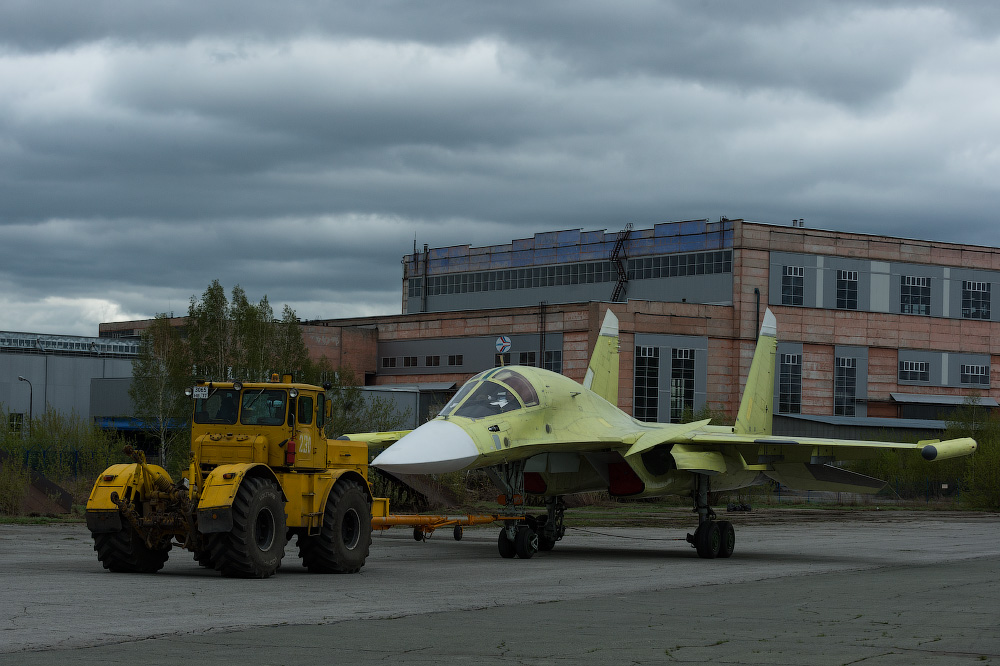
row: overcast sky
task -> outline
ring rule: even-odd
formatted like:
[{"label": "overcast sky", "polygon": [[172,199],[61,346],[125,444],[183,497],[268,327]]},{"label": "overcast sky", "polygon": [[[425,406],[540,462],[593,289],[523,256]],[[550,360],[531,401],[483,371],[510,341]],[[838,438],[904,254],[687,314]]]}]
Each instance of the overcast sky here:
[{"label": "overcast sky", "polygon": [[618,230],[629,221],[641,228],[665,221],[726,216],[782,225],[801,217],[811,227],[1000,246],[1000,2],[765,2],[694,0],[683,2],[365,2],[224,0],[210,3],[92,0],[4,0],[0,5],[0,330],[96,335],[99,322],[184,312],[215,278],[229,290],[239,283],[254,301],[266,294],[277,312],[287,303],[304,319],[401,312],[401,257],[419,245],[498,244],[544,231],[579,228]]}]

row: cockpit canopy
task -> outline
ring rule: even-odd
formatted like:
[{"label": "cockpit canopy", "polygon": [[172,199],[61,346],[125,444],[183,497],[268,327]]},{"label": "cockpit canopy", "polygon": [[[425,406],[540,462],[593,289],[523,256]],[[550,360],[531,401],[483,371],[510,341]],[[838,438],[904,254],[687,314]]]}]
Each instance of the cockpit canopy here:
[{"label": "cockpit canopy", "polygon": [[454,415],[470,418],[481,418],[509,412],[518,409],[539,405],[538,394],[528,379],[515,369],[507,368],[487,370],[471,378],[440,412],[440,416]]}]

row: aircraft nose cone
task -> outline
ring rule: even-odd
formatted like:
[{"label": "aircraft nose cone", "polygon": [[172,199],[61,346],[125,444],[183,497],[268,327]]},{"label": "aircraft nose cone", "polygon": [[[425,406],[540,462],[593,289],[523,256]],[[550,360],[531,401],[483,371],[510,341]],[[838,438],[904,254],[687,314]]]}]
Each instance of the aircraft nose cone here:
[{"label": "aircraft nose cone", "polygon": [[440,420],[433,420],[415,429],[390,446],[373,460],[371,465],[389,472],[412,474],[431,474],[451,472],[465,468],[479,457],[480,453],[471,437],[459,426],[451,422]]}]

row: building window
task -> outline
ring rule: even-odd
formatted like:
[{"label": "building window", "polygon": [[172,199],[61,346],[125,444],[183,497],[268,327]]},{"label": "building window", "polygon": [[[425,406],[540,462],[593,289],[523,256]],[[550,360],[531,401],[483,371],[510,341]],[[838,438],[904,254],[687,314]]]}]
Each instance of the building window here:
[{"label": "building window", "polygon": [[464,363],[464,355],[458,354],[460,355],[449,355],[448,360],[448,366],[462,366]]},{"label": "building window", "polygon": [[671,371],[671,404],[670,421],[676,423],[681,422],[690,418],[694,410],[695,380],[695,349],[673,349],[671,358],[672,362]]},{"label": "building window", "polygon": [[923,361],[900,361],[899,366],[898,379],[901,381],[910,381],[929,382],[929,366],[927,362]]},{"label": "building window", "polygon": [[403,366],[408,368],[413,367],[417,367],[417,356],[404,356],[403,359]]},{"label": "building window", "polygon": [[435,367],[440,366],[440,356],[437,355],[433,356],[425,356],[425,366],[430,367]]},{"label": "building window", "polygon": [[856,416],[856,400],[857,358],[837,358],[835,364],[834,409],[834,415],[841,416]]},{"label": "building window", "polygon": [[495,358],[494,367],[498,367],[509,366],[511,363],[511,354],[509,353],[497,354],[496,353]]},{"label": "building window", "polygon": [[781,305],[803,305],[804,283],[804,267],[798,266],[783,266],[782,282]]},{"label": "building window", "polygon": [[519,357],[518,364],[522,366],[536,366],[536,352],[531,351],[529,352],[520,352]]},{"label": "building window", "polygon": [[902,314],[930,315],[930,277],[901,276],[900,305]]},{"label": "building window", "polygon": [[545,351],[543,358],[543,368],[560,374],[562,370],[561,359],[562,354],[560,349],[553,351]]},{"label": "building window", "polygon": [[659,347],[651,347],[637,346],[635,350],[634,391],[634,399],[633,414],[636,419],[648,422],[656,422],[658,418],[658,393]]},{"label": "building window", "polygon": [[990,311],[990,299],[991,283],[985,282],[962,281],[962,317],[969,319],[981,319],[988,320],[991,318]]},{"label": "building window", "polygon": [[837,270],[837,309],[843,309],[854,310],[858,309],[858,271]]},{"label": "building window", "polygon": [[797,414],[801,412],[801,354],[781,354],[779,373],[779,413]]},{"label": "building window", "polygon": [[961,367],[961,383],[966,384],[971,384],[985,386],[990,386],[990,367],[987,365],[969,365],[963,364]]},{"label": "building window", "polygon": [[382,357],[382,368],[395,368],[397,365],[397,359],[394,357]]}]

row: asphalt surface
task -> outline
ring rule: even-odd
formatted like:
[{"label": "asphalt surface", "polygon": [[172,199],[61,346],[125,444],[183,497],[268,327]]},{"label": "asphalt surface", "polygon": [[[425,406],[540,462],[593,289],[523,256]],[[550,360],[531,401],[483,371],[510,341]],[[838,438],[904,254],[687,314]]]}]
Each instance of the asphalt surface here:
[{"label": "asphalt surface", "polygon": [[405,528],[376,534],[371,555],[360,575],[313,576],[300,567],[293,543],[277,576],[262,581],[232,580],[198,567],[189,554],[175,549],[163,571],[153,575],[110,574],[98,564],[86,526],[0,526],[0,664],[204,663],[220,664],[401,663],[567,664],[596,663],[847,664],[1000,664],[1000,515],[887,514],[883,517],[737,525],[737,551],[730,560],[699,560],[677,528],[573,528],[554,550],[525,561],[498,558],[495,528],[468,529],[461,543],[442,530],[426,543],[416,543]]}]

